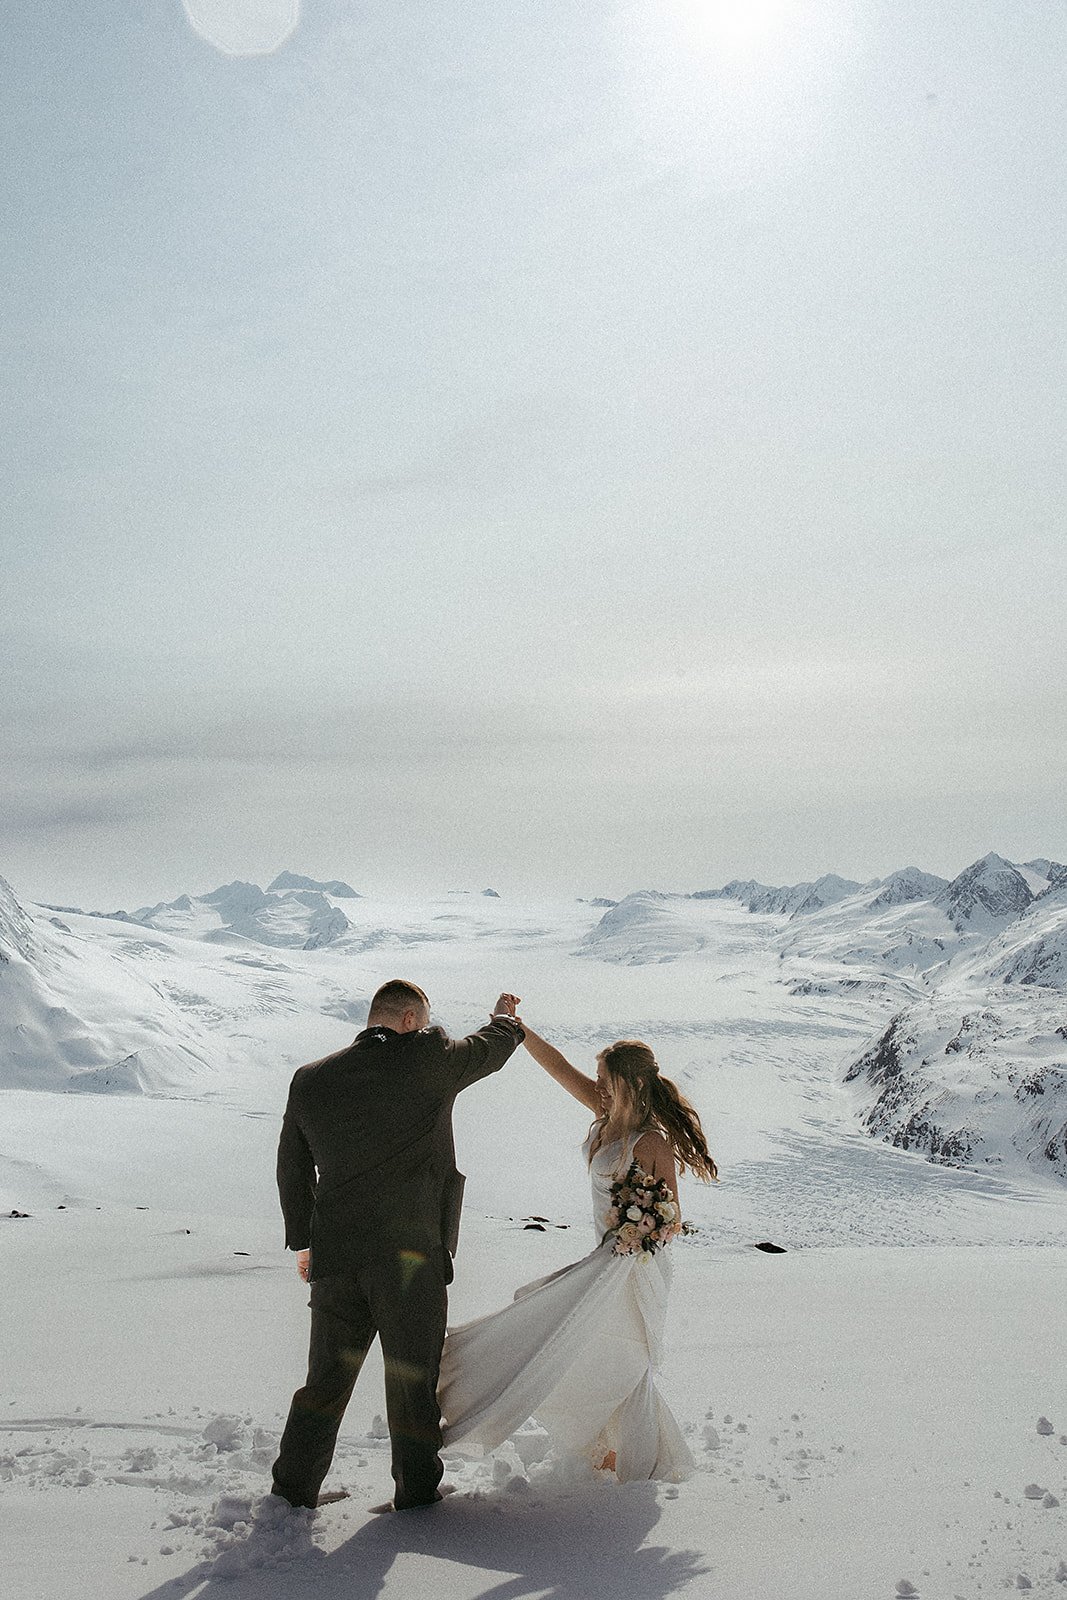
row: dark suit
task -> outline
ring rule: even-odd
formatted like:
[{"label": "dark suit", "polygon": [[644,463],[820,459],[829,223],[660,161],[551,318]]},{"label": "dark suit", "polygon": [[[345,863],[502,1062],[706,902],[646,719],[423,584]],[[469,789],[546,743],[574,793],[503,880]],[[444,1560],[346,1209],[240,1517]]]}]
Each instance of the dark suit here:
[{"label": "dark suit", "polygon": [[278,1151],[278,1183],[289,1249],[311,1248],[312,1318],[308,1381],[294,1398],[274,1471],[274,1490],[295,1504],[314,1505],[332,1458],[340,1422],[368,1348],[377,1334],[382,1343],[397,1506],[431,1502],[442,1474],[436,1390],[464,1180],[456,1169],[451,1113],[458,1092],[501,1067],[524,1037],[520,1024],[498,1017],[470,1037],[454,1042],[438,1027],[405,1034],[386,1028],[367,1029],[346,1049],[300,1069],[292,1080]]}]

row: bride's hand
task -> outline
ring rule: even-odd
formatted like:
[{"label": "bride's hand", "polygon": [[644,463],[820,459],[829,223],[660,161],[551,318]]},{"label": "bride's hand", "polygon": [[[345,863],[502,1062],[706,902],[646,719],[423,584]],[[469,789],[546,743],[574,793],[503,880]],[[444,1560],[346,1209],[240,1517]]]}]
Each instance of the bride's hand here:
[{"label": "bride's hand", "polygon": [[503,1014],[513,1017],[517,1016],[517,1008],[521,1002],[520,997],[509,993],[502,993],[493,1008],[493,1015],[499,1015]]}]

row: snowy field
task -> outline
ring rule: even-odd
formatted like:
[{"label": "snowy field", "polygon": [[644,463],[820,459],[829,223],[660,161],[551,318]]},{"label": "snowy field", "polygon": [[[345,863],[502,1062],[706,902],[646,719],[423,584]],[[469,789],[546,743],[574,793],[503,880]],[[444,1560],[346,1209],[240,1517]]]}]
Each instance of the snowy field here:
[{"label": "snowy field", "polygon": [[[844,1076],[901,1011],[929,1003],[929,967],[856,932],[858,911],[817,908],[804,924],[727,899],[636,897],[608,910],[578,902],[519,907],[479,895],[452,895],[426,906],[329,897],[348,927],[339,937],[318,903],[306,906],[328,943],[294,944],[292,906],[266,906],[270,928],[223,926],[201,899],[137,923],[0,902],[0,984],[11,999],[3,1037],[0,1152],[3,1263],[0,1488],[3,1594],[19,1600],[183,1600],[187,1596],[396,1600],[426,1591],[450,1600],[662,1600],[679,1593],[733,1600],[973,1599],[1010,1590],[1067,1596],[1067,1186],[1058,1165],[1020,1144],[1018,1100],[1000,1144],[979,1118],[970,1165],[943,1165],[870,1135],[862,1122],[873,1101]],[[602,1043],[643,1036],[701,1110],[723,1182],[683,1189],[683,1206],[700,1231],[678,1244],[664,1388],[699,1460],[695,1477],[679,1486],[586,1481],[552,1460],[533,1425],[488,1461],[449,1463],[456,1493],[430,1512],[380,1518],[369,1511],[391,1492],[380,1363],[368,1362],[347,1416],[331,1481],[349,1499],[278,1520],[262,1502],[282,1420],[306,1358],[307,1296],[282,1245],[272,1168],[279,1120],[292,1069],[352,1038],[377,983],[401,974],[421,983],[453,1034],[477,1026],[500,989],[515,989],[532,1024],[588,1068]],[[457,1322],[501,1304],[519,1284],[585,1253],[592,1241],[580,1147],[586,1117],[520,1050],[502,1073],[461,1096],[455,1124],[468,1195],[451,1309]],[[1033,992],[1032,1049],[1067,1062],[1067,998],[1055,984]],[[937,987],[937,1005],[980,969],[964,933],[958,971]],[[927,899],[908,936],[950,943]],[[1037,903],[1041,939],[1058,938],[1060,909]],[[1008,1090],[976,1079],[979,1112]],[[987,1040],[972,1062],[1001,1060]],[[946,1058],[961,1094],[958,1048]],[[981,934],[1004,942],[1004,919]],[[108,1060],[92,1043],[115,1035]]]}]

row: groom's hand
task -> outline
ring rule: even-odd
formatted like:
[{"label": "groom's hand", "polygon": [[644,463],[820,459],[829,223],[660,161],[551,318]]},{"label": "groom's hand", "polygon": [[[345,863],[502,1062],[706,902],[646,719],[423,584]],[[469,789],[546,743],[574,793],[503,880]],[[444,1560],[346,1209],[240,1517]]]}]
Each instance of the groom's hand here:
[{"label": "groom's hand", "polygon": [[509,993],[502,993],[493,1008],[493,1015],[507,1015],[513,1017],[517,1017],[517,1008],[521,1002],[520,997]]},{"label": "groom's hand", "polygon": [[309,1282],[310,1264],[310,1249],[304,1249],[296,1252],[296,1261],[297,1271],[300,1278],[305,1283]]}]

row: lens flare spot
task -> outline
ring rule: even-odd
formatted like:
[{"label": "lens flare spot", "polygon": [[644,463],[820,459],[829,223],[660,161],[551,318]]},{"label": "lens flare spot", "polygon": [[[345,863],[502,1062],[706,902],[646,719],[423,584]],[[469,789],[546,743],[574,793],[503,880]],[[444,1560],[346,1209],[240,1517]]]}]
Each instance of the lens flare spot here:
[{"label": "lens flare spot", "polygon": [[424,1254],[415,1250],[404,1249],[399,1252],[399,1258],[402,1280],[402,1287],[405,1291],[409,1286],[415,1274],[426,1264],[427,1258]]},{"label": "lens flare spot", "polygon": [[300,0],[182,0],[185,15],[195,32],[222,53],[235,56],[265,55],[276,51],[293,33],[300,19]]}]

